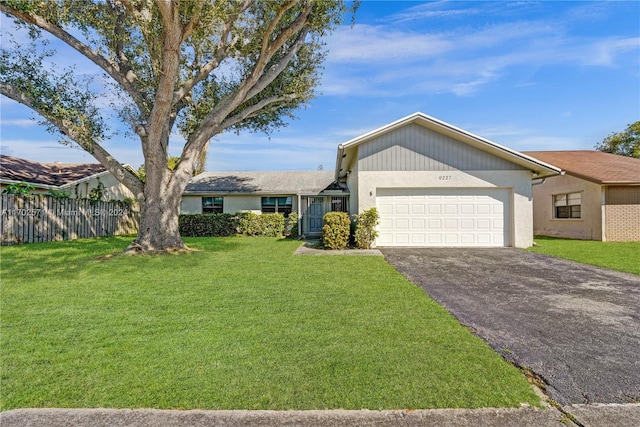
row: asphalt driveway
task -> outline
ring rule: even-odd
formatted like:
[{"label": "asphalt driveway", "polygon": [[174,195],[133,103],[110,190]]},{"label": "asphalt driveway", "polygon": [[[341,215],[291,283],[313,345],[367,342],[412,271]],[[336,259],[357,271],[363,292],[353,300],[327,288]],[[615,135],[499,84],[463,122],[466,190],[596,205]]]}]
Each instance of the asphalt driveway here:
[{"label": "asphalt driveway", "polygon": [[399,271],[420,287],[508,360],[530,369],[544,380],[548,394],[559,404],[640,402],[640,277],[510,248],[489,249],[397,248],[381,248],[384,257]]}]

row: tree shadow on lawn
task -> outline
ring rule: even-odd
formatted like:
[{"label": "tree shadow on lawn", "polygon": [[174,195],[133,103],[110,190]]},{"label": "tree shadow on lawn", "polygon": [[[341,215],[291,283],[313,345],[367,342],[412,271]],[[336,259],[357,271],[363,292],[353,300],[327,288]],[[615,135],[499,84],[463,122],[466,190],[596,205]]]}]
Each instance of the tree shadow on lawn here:
[{"label": "tree shadow on lawn", "polygon": [[189,256],[200,251],[213,252],[232,251],[238,247],[239,243],[234,241],[230,238],[184,238],[185,243],[192,251],[169,253],[125,255],[124,251],[135,236],[115,236],[108,237],[28,244],[16,246],[5,246],[0,249],[3,279],[14,279],[19,277],[22,281],[32,278],[49,277],[70,280],[74,275],[97,263],[105,264],[124,256],[144,262],[150,259],[169,256]]}]

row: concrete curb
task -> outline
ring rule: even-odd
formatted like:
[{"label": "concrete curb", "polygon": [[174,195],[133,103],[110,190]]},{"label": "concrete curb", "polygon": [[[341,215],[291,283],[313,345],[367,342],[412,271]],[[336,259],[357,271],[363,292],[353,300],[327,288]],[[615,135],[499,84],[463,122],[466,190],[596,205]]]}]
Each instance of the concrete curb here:
[{"label": "concrete curb", "polygon": [[33,427],[37,426],[60,427],[110,427],[139,426],[199,427],[210,426],[243,427],[291,426],[328,427],[341,427],[362,426],[371,427],[394,426],[482,427],[499,426],[514,426],[527,427],[550,426],[566,427],[572,425],[562,413],[554,409],[516,408],[485,408],[481,409],[459,409],[376,411],[365,410],[255,411],[236,410],[222,411],[188,410],[184,411],[145,409],[18,409],[0,413],[0,426],[5,427]]}]

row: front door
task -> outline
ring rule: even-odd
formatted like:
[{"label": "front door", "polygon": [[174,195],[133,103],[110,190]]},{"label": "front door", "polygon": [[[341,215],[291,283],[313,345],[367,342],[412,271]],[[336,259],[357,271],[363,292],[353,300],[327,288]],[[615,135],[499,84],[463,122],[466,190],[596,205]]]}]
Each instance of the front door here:
[{"label": "front door", "polygon": [[325,212],[324,207],[324,197],[309,197],[308,200],[307,215],[308,233],[321,233],[323,224],[323,217]]}]

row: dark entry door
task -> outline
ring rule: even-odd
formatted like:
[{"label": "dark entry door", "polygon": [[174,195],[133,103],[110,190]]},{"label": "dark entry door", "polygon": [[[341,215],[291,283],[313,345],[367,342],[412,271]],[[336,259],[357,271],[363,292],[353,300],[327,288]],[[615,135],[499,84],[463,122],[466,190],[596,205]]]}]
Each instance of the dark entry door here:
[{"label": "dark entry door", "polygon": [[324,197],[309,197],[308,202],[307,214],[308,226],[309,227],[308,232],[311,233],[321,233],[323,224],[324,208]]}]

